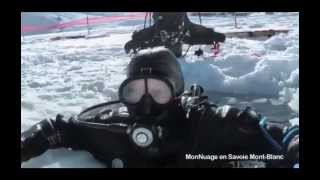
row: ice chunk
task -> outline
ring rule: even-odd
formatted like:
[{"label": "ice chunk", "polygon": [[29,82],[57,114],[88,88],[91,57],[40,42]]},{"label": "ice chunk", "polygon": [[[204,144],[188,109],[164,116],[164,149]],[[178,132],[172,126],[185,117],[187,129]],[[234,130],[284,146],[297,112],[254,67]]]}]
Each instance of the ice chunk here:
[{"label": "ice chunk", "polygon": [[297,125],[299,125],[299,118],[297,117],[295,118],[289,120],[289,121],[292,126]]},{"label": "ice chunk", "polygon": [[269,101],[273,106],[276,106],[284,104],[284,102],[282,100],[273,98],[270,98]]},{"label": "ice chunk", "polygon": [[258,58],[254,56],[244,55],[226,55],[226,57],[225,58],[218,61],[216,61],[213,63],[221,68],[226,68],[224,72],[227,75],[235,77],[239,77],[239,76],[247,74],[253,71],[256,64],[258,60]]},{"label": "ice chunk", "polygon": [[276,50],[281,51],[286,50],[287,46],[286,48],[286,43],[287,41],[284,35],[280,34],[281,35],[274,36],[265,41],[265,47],[268,49],[272,50]]},{"label": "ice chunk", "polygon": [[289,107],[295,112],[299,114],[299,89],[298,87],[292,96],[292,98],[288,104]]},{"label": "ice chunk", "polygon": [[237,103],[237,99],[233,97],[232,97],[228,99],[227,104],[236,104]]},{"label": "ice chunk", "polygon": [[297,69],[291,72],[290,76],[286,81],[286,83],[292,86],[299,86],[299,68],[297,68]]},{"label": "ice chunk", "polygon": [[253,103],[266,103],[268,101],[267,98],[258,98],[260,99],[256,99],[251,102]]}]

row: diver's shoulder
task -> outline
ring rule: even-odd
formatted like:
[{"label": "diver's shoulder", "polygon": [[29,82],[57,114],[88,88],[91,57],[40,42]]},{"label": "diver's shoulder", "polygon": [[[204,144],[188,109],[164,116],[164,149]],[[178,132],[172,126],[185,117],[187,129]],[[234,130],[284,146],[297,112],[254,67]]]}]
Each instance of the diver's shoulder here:
[{"label": "diver's shoulder", "polygon": [[86,109],[76,116],[76,119],[80,121],[91,122],[106,122],[112,119],[116,118],[116,119],[120,118],[125,118],[129,117],[129,114],[126,106],[119,104],[116,106],[110,106],[115,104],[106,103],[102,103],[104,104],[99,104],[88,108]]},{"label": "diver's shoulder", "polygon": [[234,107],[230,105],[222,105],[220,106],[216,105],[211,105],[210,108],[214,113],[216,118],[221,120],[225,120],[236,119],[239,114],[242,111],[238,108]]},{"label": "diver's shoulder", "polygon": [[105,122],[107,123],[111,121],[120,121],[128,118],[129,116],[129,114],[127,108],[125,106],[121,106],[121,107],[114,109],[108,109],[105,111],[97,114],[94,120],[96,122]]}]

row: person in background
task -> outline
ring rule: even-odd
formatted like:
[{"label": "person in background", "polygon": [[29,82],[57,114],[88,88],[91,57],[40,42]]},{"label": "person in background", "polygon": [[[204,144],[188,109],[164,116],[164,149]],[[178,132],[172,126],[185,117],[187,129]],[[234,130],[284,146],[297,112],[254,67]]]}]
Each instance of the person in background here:
[{"label": "person in background", "polygon": [[220,42],[225,42],[226,37],[223,33],[215,32],[212,28],[208,28],[204,26],[192,23],[188,17],[186,12],[154,12],[152,17],[153,17],[154,24],[151,26],[138,31],[135,31],[132,35],[132,39],[126,43],[124,47],[127,54],[131,52],[131,51],[136,52],[142,49],[159,46],[164,46],[172,51],[178,57],[182,57],[182,45],[185,44],[193,45],[200,44],[198,45],[206,44],[213,45]]}]

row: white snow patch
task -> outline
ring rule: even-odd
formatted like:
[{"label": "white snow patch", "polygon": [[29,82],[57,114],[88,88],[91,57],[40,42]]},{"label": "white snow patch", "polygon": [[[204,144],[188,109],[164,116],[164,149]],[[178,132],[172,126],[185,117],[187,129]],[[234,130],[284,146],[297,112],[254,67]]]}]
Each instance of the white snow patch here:
[{"label": "white snow patch", "polygon": [[256,99],[251,102],[253,103],[264,103],[268,102],[268,99],[266,98],[258,98],[260,99]]},{"label": "white snow patch", "polygon": [[65,149],[56,149],[54,150],[49,150],[41,156],[32,159],[28,161],[21,164],[22,169],[23,168],[40,168],[38,167],[46,168],[58,168],[62,167],[67,168],[103,168],[107,167],[103,164],[99,162],[89,153],[85,151],[72,151]]},{"label": "white snow patch", "polygon": [[268,49],[272,50],[276,50],[281,51],[286,50],[286,44],[287,40],[285,35],[283,34],[279,34],[281,35],[274,36],[269,39],[265,42],[265,47]]},{"label": "white snow patch", "polygon": [[298,125],[299,127],[299,118],[297,117],[295,118],[289,120],[289,121],[292,126]]},{"label": "white snow patch", "polygon": [[299,114],[299,88],[298,88],[296,89],[295,89],[293,94],[292,95],[292,99],[289,101],[288,105],[292,110],[298,114]]},{"label": "white snow patch", "polygon": [[290,73],[290,77],[286,80],[286,82],[288,85],[298,87],[299,85],[299,70],[297,67],[297,69],[293,71]]}]

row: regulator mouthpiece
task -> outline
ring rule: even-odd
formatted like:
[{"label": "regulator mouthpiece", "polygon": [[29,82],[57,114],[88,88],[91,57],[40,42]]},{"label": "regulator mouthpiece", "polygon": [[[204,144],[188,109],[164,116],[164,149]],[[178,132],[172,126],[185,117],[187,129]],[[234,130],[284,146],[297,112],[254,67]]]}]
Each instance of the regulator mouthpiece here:
[{"label": "regulator mouthpiece", "polygon": [[138,146],[143,148],[147,147],[152,144],[153,140],[154,140],[152,132],[148,129],[146,128],[140,127],[135,129],[134,129],[131,136],[132,141]]}]

